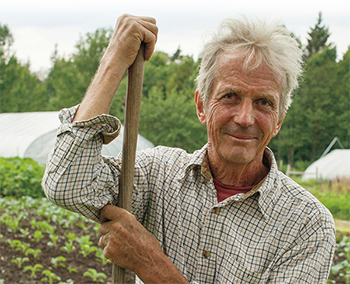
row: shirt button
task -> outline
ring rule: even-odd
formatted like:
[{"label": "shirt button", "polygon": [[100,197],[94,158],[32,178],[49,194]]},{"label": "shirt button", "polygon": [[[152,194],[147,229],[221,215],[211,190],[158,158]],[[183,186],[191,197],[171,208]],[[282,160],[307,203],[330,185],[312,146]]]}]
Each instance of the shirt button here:
[{"label": "shirt button", "polygon": [[209,258],[210,256],[210,252],[208,251],[204,251],[202,255],[206,258]]},{"label": "shirt button", "polygon": [[212,209],[214,213],[219,213],[221,208],[219,207],[215,207]]}]

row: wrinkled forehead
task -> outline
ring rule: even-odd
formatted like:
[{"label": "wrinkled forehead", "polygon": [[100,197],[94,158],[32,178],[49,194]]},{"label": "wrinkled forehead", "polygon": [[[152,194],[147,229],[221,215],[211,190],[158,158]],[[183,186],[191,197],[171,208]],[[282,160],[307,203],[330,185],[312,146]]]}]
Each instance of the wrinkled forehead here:
[{"label": "wrinkled forehead", "polygon": [[216,75],[220,69],[221,70],[222,66],[227,64],[229,62],[234,69],[243,74],[247,76],[251,76],[255,73],[259,72],[263,73],[274,80],[281,90],[282,82],[283,78],[280,71],[268,64],[263,56],[258,54],[253,55],[248,51],[241,49],[233,51],[222,51],[217,58],[215,71]]}]

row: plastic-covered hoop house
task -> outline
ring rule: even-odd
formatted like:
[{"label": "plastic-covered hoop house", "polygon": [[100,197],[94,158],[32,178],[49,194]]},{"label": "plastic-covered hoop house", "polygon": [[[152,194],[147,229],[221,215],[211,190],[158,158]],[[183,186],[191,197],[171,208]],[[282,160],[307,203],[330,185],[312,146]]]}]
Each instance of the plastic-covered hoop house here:
[{"label": "plastic-covered hoop house", "polygon": [[[0,114],[0,157],[29,157],[41,164],[45,164],[47,160],[47,156],[53,148],[56,138],[57,129],[60,124],[58,117],[59,112],[40,112],[18,113],[4,113]],[[122,150],[123,138],[123,126],[120,133],[120,134],[116,139],[109,144],[102,147],[102,154],[108,156],[115,156]],[[138,137],[137,150],[155,147],[152,143],[140,135]]]},{"label": "plastic-covered hoop house", "polygon": [[350,149],[337,149],[332,151],[326,155],[322,157],[310,165],[305,171],[302,178],[304,180],[313,179],[317,179],[332,180],[344,178],[350,178]]}]

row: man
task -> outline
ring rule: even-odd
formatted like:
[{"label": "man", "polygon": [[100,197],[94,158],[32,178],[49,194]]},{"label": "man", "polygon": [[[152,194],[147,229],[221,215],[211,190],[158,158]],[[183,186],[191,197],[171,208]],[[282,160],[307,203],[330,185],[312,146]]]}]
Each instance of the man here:
[{"label": "man", "polygon": [[48,198],[60,206],[80,213],[94,220],[104,222],[100,227],[101,237],[98,245],[104,248],[104,255],[118,265],[131,270],[145,283],[326,283],[335,245],[334,224],[330,212],[303,188],[278,171],[273,154],[266,146],[279,131],[291,101],[291,93],[296,86],[301,69],[301,53],[296,42],[282,26],[244,19],[226,21],[204,48],[195,99],[199,121],[207,126],[208,144],[191,155],[180,149],[160,147],[138,153],[136,158],[132,214],[118,207],[118,183],[120,172],[120,158],[101,157],[101,145],[117,136],[121,123],[108,114],[113,96],[127,69],[133,63],[142,40],[146,45],[145,58],[150,59],[157,39],[157,27],[154,19],[124,15],[118,21],[115,31],[103,57],[98,70],[80,106],[62,111],[57,143],[47,165],[43,185]]}]

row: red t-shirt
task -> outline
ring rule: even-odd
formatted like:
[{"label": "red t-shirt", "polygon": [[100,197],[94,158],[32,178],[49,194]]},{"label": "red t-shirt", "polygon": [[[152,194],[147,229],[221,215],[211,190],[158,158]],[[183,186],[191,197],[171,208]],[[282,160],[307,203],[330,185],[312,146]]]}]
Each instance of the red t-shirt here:
[{"label": "red t-shirt", "polygon": [[220,202],[225,199],[236,194],[241,193],[246,193],[254,187],[254,186],[243,187],[239,187],[231,186],[223,184],[219,181],[214,178],[213,181],[214,181],[214,185],[216,189],[217,193],[218,202]]}]

